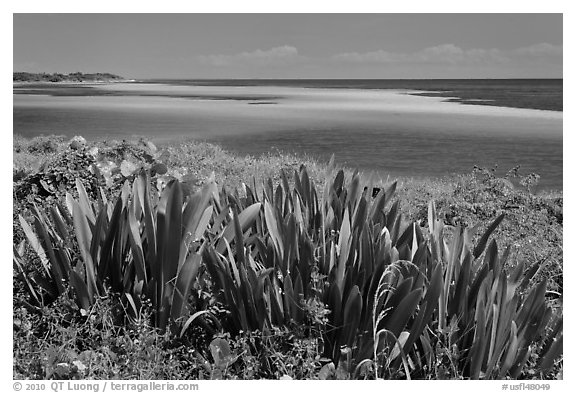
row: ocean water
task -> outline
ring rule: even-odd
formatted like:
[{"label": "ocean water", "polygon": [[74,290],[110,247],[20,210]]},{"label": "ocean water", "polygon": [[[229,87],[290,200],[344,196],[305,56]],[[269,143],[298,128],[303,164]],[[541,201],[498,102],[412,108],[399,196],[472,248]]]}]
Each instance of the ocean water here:
[{"label": "ocean water", "polygon": [[266,81],[163,81],[99,86],[25,86],[14,90],[14,132],[28,137],[44,134],[82,135],[89,139],[124,139],[138,134],[161,143],[192,138],[216,143],[237,154],[258,155],[277,150],[309,155],[326,161],[334,154],[337,162],[366,171],[375,171],[383,176],[439,177],[455,173],[469,173],[475,165],[492,168],[497,165],[500,175],[519,164],[521,173],[539,173],[541,189],[562,189],[562,80],[390,81],[318,81],[288,80]]}]

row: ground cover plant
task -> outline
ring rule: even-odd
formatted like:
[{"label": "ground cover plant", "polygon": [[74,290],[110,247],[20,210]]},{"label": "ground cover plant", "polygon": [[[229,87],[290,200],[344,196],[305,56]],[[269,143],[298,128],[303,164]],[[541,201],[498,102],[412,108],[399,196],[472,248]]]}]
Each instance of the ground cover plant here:
[{"label": "ground cover plant", "polygon": [[[314,163],[312,172],[292,158],[268,157],[262,159],[279,172],[274,177],[239,180],[238,168],[245,164],[240,157],[225,169],[221,159],[226,153],[213,146],[203,157],[195,145],[162,149],[144,141],[76,145],[72,157],[68,148],[57,143],[41,170],[15,177],[15,192],[48,176],[60,163],[59,152],[73,161],[77,157],[91,175],[72,182],[63,177],[52,182],[54,192],[49,203],[34,198],[36,190],[28,187],[30,198],[15,198],[14,267],[14,378],[106,378],[185,379],[189,378],[442,379],[561,378],[563,337],[561,256],[550,251],[561,246],[561,196],[539,195],[508,185],[501,190],[499,180],[476,173],[445,186],[376,181],[373,177]],[[513,243],[525,241],[511,234],[518,221],[504,209],[511,199],[528,215],[545,210],[552,218],[535,228],[521,227],[526,236],[550,247],[546,265],[513,250]],[[549,224],[558,234],[546,239],[536,231]],[[203,177],[213,158],[217,173]],[[472,188],[483,201],[467,199]],[[245,158],[257,167],[265,167],[258,159]]]}]

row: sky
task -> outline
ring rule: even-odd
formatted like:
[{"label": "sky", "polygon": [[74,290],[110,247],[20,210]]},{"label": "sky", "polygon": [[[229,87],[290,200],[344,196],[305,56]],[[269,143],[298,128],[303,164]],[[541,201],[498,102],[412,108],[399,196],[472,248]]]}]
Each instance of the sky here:
[{"label": "sky", "polygon": [[13,70],[33,72],[110,72],[129,78],[455,78],[562,78],[563,14],[476,14],[13,14]]}]

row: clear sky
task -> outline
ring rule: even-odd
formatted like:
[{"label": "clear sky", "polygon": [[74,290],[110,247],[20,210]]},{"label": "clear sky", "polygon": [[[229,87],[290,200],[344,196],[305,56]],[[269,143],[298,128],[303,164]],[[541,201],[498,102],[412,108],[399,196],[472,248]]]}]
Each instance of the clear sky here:
[{"label": "clear sky", "polygon": [[46,72],[109,72],[132,78],[533,78],[562,78],[562,32],[563,19],[561,14],[13,14],[13,71]]}]

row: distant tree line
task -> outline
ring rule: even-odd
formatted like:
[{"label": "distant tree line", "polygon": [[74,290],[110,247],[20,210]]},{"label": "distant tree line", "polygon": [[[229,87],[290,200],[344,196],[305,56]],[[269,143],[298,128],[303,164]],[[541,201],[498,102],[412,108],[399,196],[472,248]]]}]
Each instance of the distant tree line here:
[{"label": "distant tree line", "polygon": [[100,81],[120,80],[125,78],[109,73],[84,73],[78,72],[66,74],[56,73],[49,74],[48,73],[13,72],[13,82],[60,82],[65,81],[69,82]]}]

